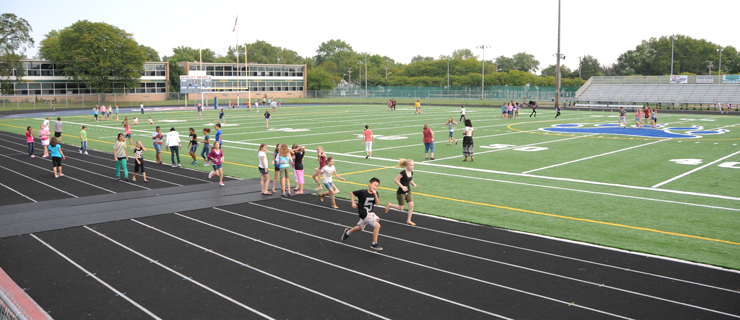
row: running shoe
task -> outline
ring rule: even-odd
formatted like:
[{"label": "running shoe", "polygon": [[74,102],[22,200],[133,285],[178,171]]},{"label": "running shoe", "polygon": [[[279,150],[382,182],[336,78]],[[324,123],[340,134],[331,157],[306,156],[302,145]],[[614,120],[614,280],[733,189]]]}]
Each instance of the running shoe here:
[{"label": "running shoe", "polygon": [[373,249],[377,251],[381,251],[384,249],[377,243],[371,245],[371,249]]},{"label": "running shoe", "polygon": [[208,162],[204,163],[203,167],[204,166],[206,166],[206,167],[210,164]]},{"label": "running shoe", "polygon": [[43,155],[42,158],[46,158],[49,156],[47,155]]},{"label": "running shoe", "polygon": [[368,159],[369,158],[369,154],[368,156],[367,154],[365,159]]},{"label": "running shoe", "polygon": [[87,151],[86,152],[85,150],[84,155],[89,155]]},{"label": "running shoe", "polygon": [[82,150],[78,150],[80,155],[81,153],[82,155]]},{"label": "running shoe", "polygon": [[413,222],[408,222],[406,224],[411,226],[415,226],[417,225]]},{"label": "running shoe", "polygon": [[172,164],[172,167],[175,168],[177,166],[174,164]]},{"label": "running shoe", "polygon": [[208,176],[209,179],[211,179],[215,172],[213,171],[211,171]]},{"label": "running shoe", "polygon": [[35,158],[35,155],[30,155],[30,158]]},{"label": "running shoe", "polygon": [[60,173],[59,176],[62,177],[65,175]]},{"label": "running shoe", "polygon": [[343,232],[341,237],[341,241],[343,242],[350,237],[348,234],[349,228],[345,228]]},{"label": "running shoe", "polygon": [[389,207],[391,203],[389,202],[387,202],[386,206],[385,204],[384,212],[387,213],[389,212]]},{"label": "running shoe", "polygon": [[178,163],[177,167],[182,167],[181,164]]},{"label": "running shoe", "polygon": [[224,183],[220,183],[220,186],[225,186],[225,184]]}]

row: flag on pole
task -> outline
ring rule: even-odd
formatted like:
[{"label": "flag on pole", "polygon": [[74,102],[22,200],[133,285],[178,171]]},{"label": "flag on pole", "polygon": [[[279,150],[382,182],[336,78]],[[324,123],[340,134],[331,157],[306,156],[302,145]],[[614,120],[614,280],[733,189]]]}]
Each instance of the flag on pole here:
[{"label": "flag on pole", "polygon": [[235,21],[234,29],[231,31],[233,32],[235,31],[238,23],[238,14]]}]

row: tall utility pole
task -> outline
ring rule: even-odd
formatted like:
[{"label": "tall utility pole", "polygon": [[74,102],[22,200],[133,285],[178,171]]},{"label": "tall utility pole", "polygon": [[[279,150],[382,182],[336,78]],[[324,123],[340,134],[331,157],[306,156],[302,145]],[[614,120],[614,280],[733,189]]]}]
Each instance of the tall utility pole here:
[{"label": "tall utility pole", "polygon": [[708,75],[711,75],[711,70],[713,67],[713,61],[704,61],[708,63],[708,71],[709,69]]},{"label": "tall utility pole", "polygon": [[582,72],[582,57],[579,56],[578,59],[579,57],[579,87],[581,86]]},{"label": "tall utility pole", "polygon": [[365,88],[366,98],[368,97],[367,86],[367,53],[363,54],[365,55]]},{"label": "tall utility pole", "polygon": [[481,95],[481,99],[484,99],[484,92],[485,86],[484,82],[485,70],[485,50],[486,48],[490,48],[490,45],[483,44],[476,47],[477,49],[481,49],[483,50],[482,69],[482,82]]},{"label": "tall utility pole", "polygon": [[719,69],[718,67],[719,73],[719,81],[720,85],[722,83],[721,64],[722,61],[721,60],[723,48],[722,47],[716,50],[719,52]]},{"label": "tall utility pole", "polygon": [[560,30],[561,2],[562,1],[558,0],[558,36],[557,51],[556,74],[556,90],[555,103],[555,107],[559,106],[560,92],[560,59],[561,55],[560,48]]},{"label": "tall utility pole", "polygon": [[358,61],[358,69],[360,73],[358,79],[358,85],[361,89],[362,85],[362,70],[361,65],[364,63],[360,61]]}]

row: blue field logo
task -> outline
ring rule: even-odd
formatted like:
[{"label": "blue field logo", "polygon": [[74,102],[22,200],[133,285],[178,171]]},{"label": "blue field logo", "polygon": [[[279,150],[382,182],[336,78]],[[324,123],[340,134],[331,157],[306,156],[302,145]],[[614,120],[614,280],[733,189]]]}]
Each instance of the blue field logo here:
[{"label": "blue field logo", "polygon": [[540,128],[539,130],[548,132],[567,133],[595,134],[614,135],[622,135],[649,138],[661,138],[686,139],[701,138],[706,135],[710,135],[723,134],[730,131],[725,129],[711,130],[706,130],[701,126],[679,127],[670,127],[669,124],[662,124],[655,128],[620,127],[615,124],[591,124],[574,123],[570,124],[557,124],[547,128]]}]

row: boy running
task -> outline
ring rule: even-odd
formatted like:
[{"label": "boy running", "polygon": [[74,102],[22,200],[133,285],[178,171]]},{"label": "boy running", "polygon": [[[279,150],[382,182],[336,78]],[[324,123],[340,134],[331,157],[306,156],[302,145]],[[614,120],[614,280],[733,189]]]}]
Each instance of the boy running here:
[{"label": "boy running", "polygon": [[[351,194],[352,208],[357,208],[360,219],[356,226],[352,228],[345,228],[341,237],[341,241],[344,242],[353,233],[364,230],[365,226],[369,224],[374,228],[373,232],[371,248],[380,251],[384,249],[378,244],[378,239],[380,227],[379,218],[373,211],[373,207],[379,203],[379,196],[377,192],[377,189],[379,185],[379,179],[375,178],[371,178],[368,184],[368,188],[363,190],[353,191]],[[358,206],[354,200],[355,196],[362,205]]]}]

